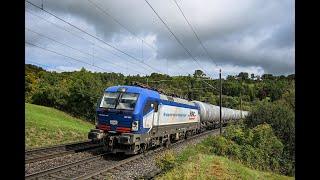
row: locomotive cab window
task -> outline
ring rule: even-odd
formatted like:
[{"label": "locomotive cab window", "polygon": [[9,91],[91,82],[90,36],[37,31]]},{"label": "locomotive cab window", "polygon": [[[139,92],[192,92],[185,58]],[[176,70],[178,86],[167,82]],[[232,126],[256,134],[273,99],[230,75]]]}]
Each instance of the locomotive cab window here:
[{"label": "locomotive cab window", "polygon": [[120,98],[119,103],[116,107],[116,109],[133,110],[134,110],[138,96],[138,94],[134,93],[123,93],[121,97]]},{"label": "locomotive cab window", "polygon": [[105,92],[100,104],[100,107],[105,108],[115,108],[117,99],[119,95],[119,93],[107,92]]},{"label": "locomotive cab window", "polygon": [[151,109],[154,109],[154,112],[157,112],[158,110],[158,102],[149,100],[148,99],[144,107],[143,112],[144,115],[148,113],[148,111],[149,113]]},{"label": "locomotive cab window", "polygon": [[154,104],[154,111],[157,112],[158,112],[158,102],[155,101]]},{"label": "locomotive cab window", "polygon": [[134,110],[136,103],[136,102],[138,98],[138,94],[134,93],[128,93],[110,92],[106,92],[103,97],[101,101],[100,106],[102,108],[106,108],[124,110]]}]

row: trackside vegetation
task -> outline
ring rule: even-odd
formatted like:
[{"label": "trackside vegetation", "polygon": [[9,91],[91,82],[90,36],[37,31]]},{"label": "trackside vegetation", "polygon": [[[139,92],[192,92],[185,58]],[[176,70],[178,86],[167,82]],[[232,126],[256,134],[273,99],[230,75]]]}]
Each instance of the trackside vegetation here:
[{"label": "trackside vegetation", "polygon": [[[185,151],[179,155],[175,155],[171,153],[166,154],[163,158],[158,159],[158,166],[165,172],[169,172],[163,177],[175,179],[178,179],[179,173],[174,170],[181,168],[197,166],[198,167],[203,167],[199,164],[189,164],[195,162],[188,158],[198,156],[209,166],[212,166],[204,159],[209,158],[214,159],[214,156],[223,156],[234,162],[240,163],[249,168],[270,173],[271,172],[288,176],[294,176],[295,172],[295,116],[294,112],[295,108],[295,97],[294,90],[289,90],[278,100],[273,102],[263,101],[259,102],[251,111],[250,115],[243,121],[237,124],[228,126],[222,136],[209,137],[199,144],[194,147],[190,147]],[[249,177],[243,179],[260,179],[260,176]],[[278,176],[271,176],[270,179],[278,179]],[[192,170],[186,170],[185,173],[192,172]],[[181,178],[185,177],[182,170]],[[171,175],[177,175],[172,178]],[[263,174],[262,179],[266,176]],[[230,177],[232,179],[237,177]],[[224,179],[229,177],[224,177]]]},{"label": "trackside vegetation", "polygon": [[266,124],[259,125],[252,129],[246,128],[242,125],[232,125],[228,127],[222,136],[210,136],[202,142],[196,145],[188,147],[181,154],[176,154],[171,151],[167,151],[164,156],[156,160],[157,165],[161,168],[164,173],[157,178],[160,179],[237,179],[294,179],[286,176],[280,175],[284,171],[282,161],[283,144],[281,142],[275,135],[270,125]]},{"label": "trackside vegetation", "polygon": [[75,118],[61,111],[52,108],[36,105],[25,103],[25,134],[26,148],[32,148],[51,145],[66,143],[83,140],[87,140],[87,133],[94,125],[86,121]]},{"label": "trackside vegetation", "polygon": [[239,163],[230,160],[224,157],[214,155],[202,154],[197,154],[190,157],[187,162],[184,163],[180,166],[176,167],[172,169],[166,173],[155,178],[159,180],[165,180],[169,179],[173,180],[178,179],[191,179],[189,180],[196,179],[263,179],[286,180],[290,180],[295,178],[277,174],[270,172],[265,172],[251,169]]},{"label": "trackside vegetation", "polygon": [[[214,87],[218,87],[219,80],[215,79],[210,79],[200,70],[196,70],[193,75],[183,76],[170,76],[163,74],[153,73],[147,76],[133,75],[125,76],[120,73],[99,73],[87,71],[83,67],[80,71],[66,72],[59,73],[47,71],[37,66],[25,64],[25,98],[26,102],[55,108],[69,113],[76,117],[80,117],[90,121],[94,121],[95,110],[97,103],[105,88],[117,85],[130,85],[135,82],[147,84],[152,87],[160,89],[169,94],[173,93],[178,95],[183,98],[202,101],[217,105],[219,102],[219,93],[208,87],[207,83]],[[294,74],[286,76],[273,76],[270,74],[264,74],[261,77],[253,74],[249,77],[248,73],[242,73],[236,76],[227,76],[223,81],[222,92],[223,90],[222,102],[222,106],[236,109],[240,109],[240,103],[243,110],[251,111],[260,101],[265,100],[272,102],[279,100],[289,90],[294,88]],[[240,101],[240,94],[241,96],[241,104]]]},{"label": "trackside vegetation", "polygon": [[[187,172],[196,172],[189,169],[204,165],[215,166],[210,163],[218,162],[222,164],[219,168],[226,168],[224,172],[237,173],[232,170],[232,163],[241,163],[233,166],[245,166],[242,172],[256,174],[262,171],[269,172],[258,175],[239,176],[245,179],[257,178],[263,179],[270,176],[278,180],[278,175],[273,176],[270,172],[278,173],[283,175],[294,176],[295,172],[295,74],[276,76],[269,74],[257,75],[240,72],[237,76],[228,76],[222,80],[222,106],[235,109],[250,111],[250,115],[240,124],[228,127],[223,136],[209,138],[196,147],[197,151],[189,150],[181,155],[173,155],[167,160],[159,160],[159,166],[166,171],[172,171],[180,166],[185,167]],[[209,88],[207,84],[217,88],[220,80],[209,78],[200,69],[186,76],[171,76],[163,74],[153,73],[147,76],[133,75],[126,76],[120,73],[106,73],[90,72],[83,68],[79,71],[57,73],[45,70],[33,65],[25,64],[25,101],[32,104],[26,104],[26,141],[27,147],[31,147],[82,139],[86,137],[89,130],[93,125],[72,117],[84,119],[88,122],[94,123],[96,106],[105,88],[117,85],[131,85],[135,82],[147,84],[151,87],[159,89],[170,95],[174,93],[182,98],[201,101],[216,105],[219,103],[219,93]],[[58,115],[57,110],[48,112],[33,104],[55,108],[71,115]],[[200,159],[198,164],[189,165],[185,163],[189,156],[196,159]],[[50,114],[49,122],[46,114]],[[223,166],[228,163],[231,167]],[[246,168],[256,169],[251,170]]]}]

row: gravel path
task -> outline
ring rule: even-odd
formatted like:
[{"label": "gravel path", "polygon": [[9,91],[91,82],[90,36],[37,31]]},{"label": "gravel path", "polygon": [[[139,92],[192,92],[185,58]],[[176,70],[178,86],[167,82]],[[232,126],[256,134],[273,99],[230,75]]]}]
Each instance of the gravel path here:
[{"label": "gravel path", "polygon": [[[110,172],[103,173],[104,177],[104,179],[125,180],[137,179],[143,177],[149,176],[150,174],[154,174],[158,172],[160,172],[160,170],[156,165],[155,161],[156,157],[161,157],[163,156],[165,151],[162,151],[162,152],[148,156],[138,160],[134,163],[130,163],[130,166],[124,166]],[[201,142],[204,139],[210,135],[219,133],[219,131],[218,130],[213,133],[202,136],[195,139],[193,139],[187,142],[184,142],[175,146],[171,148],[169,148],[175,152],[179,153],[185,149],[187,147],[191,145],[194,145]],[[100,179],[103,177],[99,176],[98,177],[94,177],[91,179]]]}]

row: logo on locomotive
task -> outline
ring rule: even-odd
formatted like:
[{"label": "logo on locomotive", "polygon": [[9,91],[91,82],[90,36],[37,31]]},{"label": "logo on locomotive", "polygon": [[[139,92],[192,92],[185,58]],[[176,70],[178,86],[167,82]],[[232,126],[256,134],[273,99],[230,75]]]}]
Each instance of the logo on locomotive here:
[{"label": "logo on locomotive", "polygon": [[188,114],[189,120],[194,120],[196,117],[196,113],[194,111],[190,111],[190,112],[189,116]]}]

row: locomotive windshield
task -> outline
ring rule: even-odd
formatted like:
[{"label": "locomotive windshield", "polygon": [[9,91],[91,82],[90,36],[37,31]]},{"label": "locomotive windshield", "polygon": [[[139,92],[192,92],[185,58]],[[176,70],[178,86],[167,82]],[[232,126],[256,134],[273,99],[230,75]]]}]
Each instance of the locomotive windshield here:
[{"label": "locomotive windshield", "polygon": [[101,102],[100,107],[105,108],[114,108],[116,107],[116,103],[119,95],[121,93],[116,92],[118,93],[114,93],[106,92],[103,97]]},{"label": "locomotive windshield", "polygon": [[116,109],[122,109],[129,110],[133,110],[135,106],[138,96],[138,94],[134,93],[123,93],[120,100],[118,106],[117,104]]},{"label": "locomotive windshield", "polygon": [[135,106],[138,96],[138,94],[134,93],[128,93],[110,92],[106,92],[103,97],[100,106],[101,108],[105,108],[127,110],[132,110],[136,107]]}]

